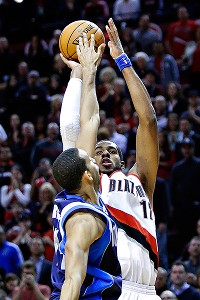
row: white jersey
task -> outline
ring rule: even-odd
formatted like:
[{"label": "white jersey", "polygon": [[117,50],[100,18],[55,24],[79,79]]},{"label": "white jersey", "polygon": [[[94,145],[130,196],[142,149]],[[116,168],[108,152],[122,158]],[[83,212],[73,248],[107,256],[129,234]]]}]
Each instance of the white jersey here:
[{"label": "white jersey", "polygon": [[158,260],[158,251],[156,238],[155,217],[149,200],[142,186],[140,179],[134,174],[129,174],[127,177],[121,170],[113,172],[110,176],[101,173],[101,185],[102,199],[113,216],[119,227],[117,251],[122,270],[122,278],[126,281],[149,286],[154,286],[157,274]]}]

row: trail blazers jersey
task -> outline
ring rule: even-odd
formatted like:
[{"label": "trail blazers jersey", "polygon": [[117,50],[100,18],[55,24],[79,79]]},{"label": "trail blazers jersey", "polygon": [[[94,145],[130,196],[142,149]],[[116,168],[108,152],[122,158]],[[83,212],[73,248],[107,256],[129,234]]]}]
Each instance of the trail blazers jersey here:
[{"label": "trail blazers jersey", "polygon": [[65,277],[65,245],[67,242],[65,231],[65,224],[68,218],[73,214],[77,212],[84,211],[98,214],[106,224],[106,228],[102,236],[91,245],[89,251],[87,271],[86,277],[82,286],[79,299],[108,300],[113,300],[118,299],[121,293],[121,269],[117,257],[116,242],[117,244],[117,229],[116,225],[108,215],[107,210],[100,199],[101,206],[91,204],[85,201],[81,197],[74,195],[68,195],[63,191],[57,195],[54,203],[53,218],[55,253],[52,266],[52,281],[54,289],[50,299],[60,299],[60,293]]},{"label": "trail blazers jersey", "polygon": [[154,285],[157,273],[158,261],[158,253],[156,237],[155,218],[150,202],[143,188],[139,178],[133,174],[125,175],[120,171],[115,171],[109,176],[105,174],[101,174],[101,186],[100,186],[102,194],[101,196],[103,201],[114,218],[119,228],[118,235],[118,242],[117,246],[118,256],[122,270],[122,277],[123,279],[137,283],[148,285]]}]

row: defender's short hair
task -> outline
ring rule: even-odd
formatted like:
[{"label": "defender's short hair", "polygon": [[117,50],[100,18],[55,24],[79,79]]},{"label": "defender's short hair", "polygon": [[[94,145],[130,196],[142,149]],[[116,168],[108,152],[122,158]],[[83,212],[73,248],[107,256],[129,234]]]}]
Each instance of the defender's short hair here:
[{"label": "defender's short hair", "polygon": [[54,177],[59,185],[68,192],[72,192],[80,188],[82,177],[87,168],[85,160],[79,156],[79,153],[77,148],[69,148],[60,154],[54,162],[52,168]]}]

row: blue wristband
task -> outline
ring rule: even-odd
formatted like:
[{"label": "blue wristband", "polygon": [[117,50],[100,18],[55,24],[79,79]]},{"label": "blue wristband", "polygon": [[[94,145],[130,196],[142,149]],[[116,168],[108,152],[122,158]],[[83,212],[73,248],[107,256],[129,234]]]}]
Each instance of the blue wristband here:
[{"label": "blue wristband", "polygon": [[128,54],[122,53],[121,55],[114,59],[120,71],[122,71],[124,68],[132,66],[131,62],[127,55]]}]

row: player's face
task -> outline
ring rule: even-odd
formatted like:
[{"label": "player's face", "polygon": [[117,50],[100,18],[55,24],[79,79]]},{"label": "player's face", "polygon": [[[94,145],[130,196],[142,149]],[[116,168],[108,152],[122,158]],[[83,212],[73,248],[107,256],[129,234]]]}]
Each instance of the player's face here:
[{"label": "player's face", "polygon": [[116,144],[112,142],[108,141],[103,141],[99,143],[98,143],[95,148],[95,155],[94,157],[97,164],[99,166],[100,172],[105,173],[109,173],[115,170],[120,170],[122,166],[120,158]]},{"label": "player's face", "polygon": [[88,154],[84,151],[80,149],[79,150],[79,154],[81,158],[85,159],[86,165],[92,176],[93,177],[95,190],[99,190],[98,189],[100,183],[99,168],[94,159],[88,156]]}]

